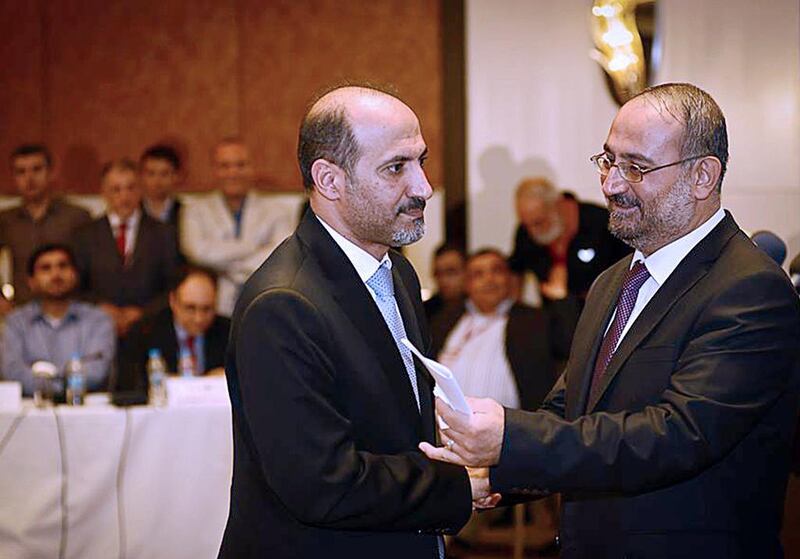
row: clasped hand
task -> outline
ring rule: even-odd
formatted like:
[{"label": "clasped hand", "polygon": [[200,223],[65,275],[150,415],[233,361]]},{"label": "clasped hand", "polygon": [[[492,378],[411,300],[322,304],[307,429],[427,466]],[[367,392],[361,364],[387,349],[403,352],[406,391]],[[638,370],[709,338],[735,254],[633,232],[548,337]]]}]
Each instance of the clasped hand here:
[{"label": "clasped hand", "polygon": [[502,444],[504,427],[504,409],[494,400],[488,399],[466,398],[473,412],[471,417],[456,411],[437,397],[436,402],[436,411],[449,426],[441,432],[442,447],[435,447],[426,442],[420,443],[419,447],[429,458],[468,467],[474,506],[479,509],[490,508],[496,505],[500,498],[498,494],[491,493],[488,468],[498,463]]}]

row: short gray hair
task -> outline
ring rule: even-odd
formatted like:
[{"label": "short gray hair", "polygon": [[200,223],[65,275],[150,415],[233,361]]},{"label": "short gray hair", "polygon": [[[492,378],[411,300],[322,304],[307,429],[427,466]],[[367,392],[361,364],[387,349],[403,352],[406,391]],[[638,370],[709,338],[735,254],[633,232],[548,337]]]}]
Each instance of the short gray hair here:
[{"label": "short gray hair", "polygon": [[709,94],[696,86],[686,83],[669,83],[650,87],[634,97],[652,98],[671,115],[684,126],[684,134],[681,145],[681,158],[705,155],[712,155],[721,162],[721,171],[716,187],[720,193],[729,158],[727,129],[725,118],[719,106]]}]

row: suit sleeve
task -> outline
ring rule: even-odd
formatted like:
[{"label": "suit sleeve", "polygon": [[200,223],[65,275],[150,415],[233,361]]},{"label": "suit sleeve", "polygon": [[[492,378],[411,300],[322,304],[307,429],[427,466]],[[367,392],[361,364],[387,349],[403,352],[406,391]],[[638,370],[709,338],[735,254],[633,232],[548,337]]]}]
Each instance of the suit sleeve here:
[{"label": "suit sleeve", "polygon": [[[693,477],[719,460],[744,438],[779,399],[796,390],[798,357],[798,313],[796,300],[787,296],[786,282],[775,274],[759,273],[743,279],[717,293],[693,325],[669,383],[657,403],[635,411],[590,413],[571,421],[564,419],[562,398],[564,382],[562,377],[541,412],[529,413],[507,410],[503,447],[499,464],[491,473],[492,488],[502,492],[529,489],[548,489],[562,491],[635,493],[652,490]],[[752,297],[753,292],[763,293],[762,299]]]},{"label": "suit sleeve", "polygon": [[390,455],[379,455],[357,449],[346,409],[338,393],[337,376],[349,373],[337,368],[334,349],[328,346],[332,337],[320,312],[307,300],[295,292],[283,289],[266,292],[253,301],[243,314],[236,343],[236,359],[243,408],[264,477],[283,503],[301,522],[321,527],[393,531],[459,529],[471,514],[471,497],[468,479],[463,468],[431,461],[417,450]]}]

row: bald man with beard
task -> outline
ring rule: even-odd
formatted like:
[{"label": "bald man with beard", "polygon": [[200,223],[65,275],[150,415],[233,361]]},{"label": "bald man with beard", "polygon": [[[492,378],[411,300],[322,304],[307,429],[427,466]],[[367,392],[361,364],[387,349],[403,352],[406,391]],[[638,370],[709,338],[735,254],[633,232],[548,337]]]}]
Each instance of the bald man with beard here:
[{"label": "bald man with beard", "polygon": [[418,279],[408,260],[391,248],[416,242],[425,233],[424,208],[433,191],[422,169],[428,152],[415,113],[396,97],[370,88],[346,87],[333,90],[314,103],[301,124],[297,157],[311,205],[297,229],[247,282],[235,310],[226,368],[234,422],[234,467],[230,513],[219,557],[317,558],[321,557],[442,558],[444,553],[442,534],[459,530],[471,516],[471,480],[465,468],[428,460],[416,447],[420,440],[435,442],[433,381],[399,341],[405,336],[424,351],[430,345]]}]

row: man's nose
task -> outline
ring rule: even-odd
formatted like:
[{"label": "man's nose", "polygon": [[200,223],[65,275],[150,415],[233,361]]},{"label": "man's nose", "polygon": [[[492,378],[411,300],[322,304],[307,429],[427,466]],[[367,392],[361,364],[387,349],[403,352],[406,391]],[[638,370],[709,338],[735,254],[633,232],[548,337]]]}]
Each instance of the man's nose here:
[{"label": "man's nose", "polygon": [[419,197],[427,200],[432,196],[433,190],[422,167],[420,167],[412,180],[408,194],[409,197]]},{"label": "man's nose", "polygon": [[614,166],[609,169],[608,173],[604,178],[601,174],[601,187],[603,194],[607,197],[624,192],[629,186],[627,182],[622,177],[619,171],[618,167]]}]

